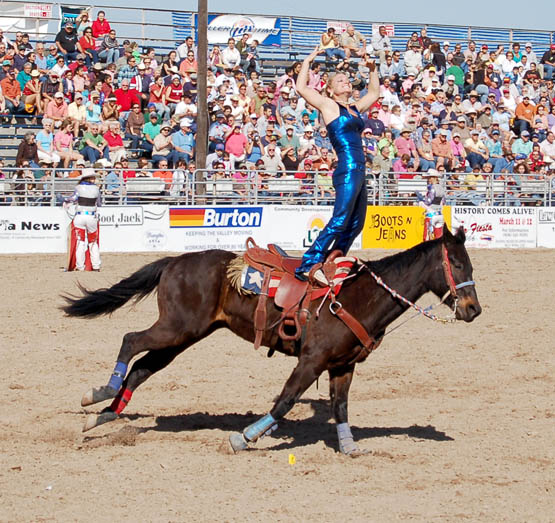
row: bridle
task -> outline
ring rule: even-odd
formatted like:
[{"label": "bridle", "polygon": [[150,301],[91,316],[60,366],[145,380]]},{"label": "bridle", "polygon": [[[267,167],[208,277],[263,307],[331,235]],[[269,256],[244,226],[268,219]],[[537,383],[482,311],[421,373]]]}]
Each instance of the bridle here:
[{"label": "bridle", "polygon": [[[442,243],[442,265],[445,278],[449,288],[437,304],[424,308],[409,300],[390,287],[364,263],[363,266],[369,271],[371,275],[378,284],[389,292],[394,298],[398,299],[416,310],[417,314],[410,317],[392,329],[389,330],[387,334],[398,328],[405,323],[417,315],[421,314],[435,321],[443,323],[452,323],[456,321],[456,312],[459,298],[457,291],[462,288],[475,285],[475,281],[469,280],[456,284],[453,276],[446,246]],[[446,318],[439,317],[429,311],[442,304],[446,300],[449,295],[453,298],[452,314]]]}]

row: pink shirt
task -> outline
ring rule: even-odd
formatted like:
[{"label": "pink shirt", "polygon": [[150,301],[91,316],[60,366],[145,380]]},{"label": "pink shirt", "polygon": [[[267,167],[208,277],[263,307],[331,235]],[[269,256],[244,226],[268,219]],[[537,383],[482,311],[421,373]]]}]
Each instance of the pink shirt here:
[{"label": "pink shirt", "polygon": [[55,134],[54,138],[54,142],[61,150],[69,149],[73,139],[73,135],[69,133],[67,133],[63,131],[59,131]]},{"label": "pink shirt", "polygon": [[247,140],[244,134],[240,132],[238,133],[233,132],[228,138],[225,145],[225,149],[228,153],[233,154],[236,156],[240,156],[245,153],[245,149],[247,142]]},{"label": "pink shirt", "polygon": [[64,101],[59,107],[55,101],[53,100],[48,103],[46,111],[46,116],[52,118],[64,119],[67,115],[68,107]]},{"label": "pink shirt", "polygon": [[414,143],[412,139],[406,139],[400,136],[395,139],[394,143],[398,151],[398,157],[402,156],[403,154],[407,154],[411,157],[416,152],[416,148]]},{"label": "pink shirt", "polygon": [[459,141],[458,145],[454,140],[453,140],[451,140],[451,148],[454,156],[463,156],[464,151],[464,147],[462,141]]}]

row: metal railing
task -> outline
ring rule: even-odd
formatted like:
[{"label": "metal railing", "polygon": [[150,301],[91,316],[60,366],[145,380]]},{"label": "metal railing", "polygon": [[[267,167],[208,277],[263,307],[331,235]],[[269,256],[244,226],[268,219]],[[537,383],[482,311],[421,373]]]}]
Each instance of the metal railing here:
[{"label": "metal railing", "polygon": [[[149,203],[179,205],[243,205],[250,204],[334,205],[335,194],[329,175],[322,179],[314,170],[300,173],[288,171],[273,173],[266,171],[248,170],[244,171],[204,170],[189,171],[175,170],[162,171],[153,169],[129,170],[97,170],[103,205],[145,204]],[[451,205],[500,206],[555,206],[555,176],[528,174],[482,174],[478,181],[456,173],[445,173],[440,182],[445,194],[446,203]],[[15,168],[0,171],[0,205],[45,206],[61,206],[65,199],[71,196],[78,182],[79,170]],[[367,173],[366,179],[369,205],[415,205],[417,193],[426,191],[427,182],[418,175],[413,178],[401,178],[401,173],[382,176]]]}]

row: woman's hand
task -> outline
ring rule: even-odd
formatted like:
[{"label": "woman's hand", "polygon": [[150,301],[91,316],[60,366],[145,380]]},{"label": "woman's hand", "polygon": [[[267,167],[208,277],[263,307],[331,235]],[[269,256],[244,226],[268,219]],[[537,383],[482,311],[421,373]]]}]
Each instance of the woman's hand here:
[{"label": "woman's hand", "polygon": [[368,59],[365,60],[365,64],[368,69],[369,69],[370,73],[374,72],[376,69],[376,65],[375,60],[366,58]]}]

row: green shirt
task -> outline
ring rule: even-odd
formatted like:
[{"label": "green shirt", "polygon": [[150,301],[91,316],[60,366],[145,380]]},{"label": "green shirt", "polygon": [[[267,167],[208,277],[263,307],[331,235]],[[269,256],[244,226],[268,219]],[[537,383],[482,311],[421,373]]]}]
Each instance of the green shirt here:
[{"label": "green shirt", "polygon": [[458,86],[460,87],[464,85],[464,71],[458,66],[450,66],[446,71],[446,75],[451,75],[455,76],[455,80],[454,83]]},{"label": "green shirt", "polygon": [[90,132],[85,132],[79,146],[79,150],[82,150],[86,145],[87,147],[87,141],[91,141],[94,145],[98,146],[102,143],[104,139],[102,135],[100,133],[95,136]]},{"label": "green shirt", "polygon": [[144,134],[149,136],[152,141],[159,133],[160,135],[160,127],[162,127],[158,123],[153,125],[151,121],[149,121],[149,122],[145,124],[143,128],[143,132]]}]

